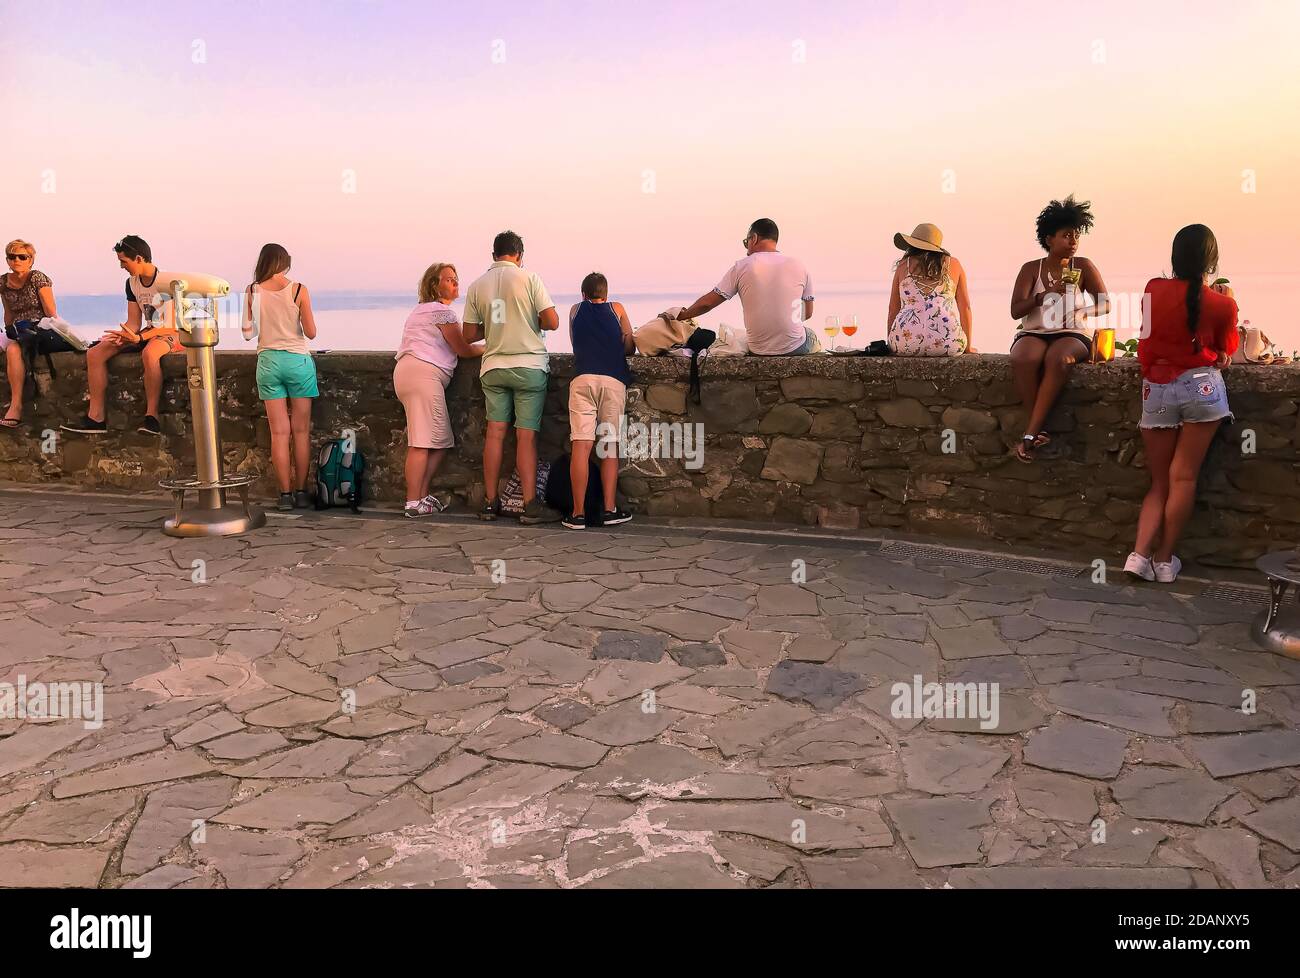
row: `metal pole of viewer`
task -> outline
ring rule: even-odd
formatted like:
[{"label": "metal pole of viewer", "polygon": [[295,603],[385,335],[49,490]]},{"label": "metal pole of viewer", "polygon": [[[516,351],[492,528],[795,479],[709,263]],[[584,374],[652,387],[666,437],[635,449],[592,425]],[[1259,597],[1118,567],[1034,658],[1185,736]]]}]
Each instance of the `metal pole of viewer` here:
[{"label": "metal pole of viewer", "polygon": [[[207,283],[208,294],[196,299],[185,299],[189,284],[181,278],[170,283],[175,322],[187,357],[187,385],[189,390],[195,446],[196,476],[192,479],[164,480],[159,486],[172,491],[175,501],[175,514],[164,522],[163,532],[168,535],[182,537],[224,536],[242,533],[265,525],[266,518],[263,510],[248,503],[248,487],[254,478],[248,476],[224,477],[219,427],[220,420],[216,388],[215,348],[220,338],[216,307],[209,309],[208,299],[229,294],[229,284],[219,280]],[[240,506],[227,505],[226,489],[236,489],[240,497]],[[197,506],[188,510],[184,505],[186,492],[197,493]]]}]

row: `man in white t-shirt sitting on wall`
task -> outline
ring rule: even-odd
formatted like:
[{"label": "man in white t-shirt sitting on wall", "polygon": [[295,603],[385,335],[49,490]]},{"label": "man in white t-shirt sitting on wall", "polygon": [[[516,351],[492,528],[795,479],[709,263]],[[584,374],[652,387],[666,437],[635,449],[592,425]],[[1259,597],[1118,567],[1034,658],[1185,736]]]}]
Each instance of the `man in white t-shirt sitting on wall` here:
[{"label": "man in white t-shirt sitting on wall", "polygon": [[750,352],[757,355],[800,355],[816,352],[821,348],[812,330],[803,324],[812,318],[814,298],[810,276],[802,262],[777,250],[779,231],[774,221],[764,218],[753,222],[743,242],[747,255],[732,266],[713,290],[698,299],[679,314],[678,319],[696,318],[736,295],[740,296]]},{"label": "man in white t-shirt sitting on wall", "polygon": [[108,364],[111,359],[124,352],[140,352],[146,399],[146,414],[136,431],[158,437],[161,432],[159,413],[164,380],[161,363],[164,355],[184,353],[176,327],[174,305],[167,290],[173,276],[161,272],[153,262],[151,248],[141,236],[127,235],[113,246],[119,266],[130,274],[125,286],[127,321],[116,330],[109,330],[100,341],[86,349],[86,364],[89,401],[86,414],[76,423],[60,425],[64,431],[90,435],[107,433]]}]

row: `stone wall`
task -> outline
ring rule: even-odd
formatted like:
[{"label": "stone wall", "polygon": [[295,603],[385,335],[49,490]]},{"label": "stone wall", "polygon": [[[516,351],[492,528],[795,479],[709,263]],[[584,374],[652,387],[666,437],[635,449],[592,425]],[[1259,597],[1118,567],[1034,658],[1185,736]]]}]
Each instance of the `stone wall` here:
[{"label": "stone wall", "polygon": [[[1047,427],[1056,436],[1053,449],[1032,466],[1019,463],[1009,453],[1024,424],[1005,355],[932,361],[888,358],[717,358],[704,362],[703,404],[686,403],[687,362],[672,357],[635,358],[628,421],[701,423],[706,437],[702,468],[692,472],[679,459],[627,461],[620,485],[634,511],[660,516],[691,516],[910,532],[1028,545],[1090,559],[1122,557],[1131,546],[1138,507],[1147,486],[1138,427],[1139,377],[1133,361],[1079,367]],[[1217,439],[1203,473],[1198,506],[1181,553],[1209,564],[1244,565],[1266,550],[1300,544],[1300,425],[1297,414],[1300,367],[1233,367],[1227,378],[1237,422]],[[139,357],[123,355],[113,362],[108,437],[47,434],[84,410],[84,372],[78,355],[56,356],[58,378],[29,410],[23,430],[0,433],[0,480],[154,491],[159,479],[192,471],[193,460],[183,358],[167,358],[161,440],[133,431],[142,410]],[[405,423],[391,384],[392,356],[385,353],[330,353],[316,357],[323,396],[315,405],[316,440],[352,427],[370,461],[377,499],[400,502]],[[253,354],[224,353],[217,356],[226,470],[258,473],[261,491],[272,496],[266,420],[255,390]],[[484,431],[483,406],[473,367],[459,369],[448,396],[460,443],[436,483],[470,506],[482,499],[479,467]],[[572,358],[555,355],[541,443],[544,459],[559,455],[567,436],[566,394]]]}]

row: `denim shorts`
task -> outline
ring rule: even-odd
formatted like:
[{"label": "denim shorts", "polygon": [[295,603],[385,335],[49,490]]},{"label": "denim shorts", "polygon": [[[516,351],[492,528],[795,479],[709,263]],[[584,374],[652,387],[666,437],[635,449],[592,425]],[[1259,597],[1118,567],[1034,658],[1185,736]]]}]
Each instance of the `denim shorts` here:
[{"label": "denim shorts", "polygon": [[1212,422],[1232,418],[1225,385],[1220,371],[1212,366],[1186,370],[1171,382],[1160,384],[1144,380],[1142,386],[1142,414],[1139,424],[1140,428],[1176,428],[1187,422]]},{"label": "denim shorts", "polygon": [[822,347],[818,338],[814,331],[808,327],[804,327],[806,336],[805,342],[787,355],[795,356],[800,355],[807,355],[821,351]]}]

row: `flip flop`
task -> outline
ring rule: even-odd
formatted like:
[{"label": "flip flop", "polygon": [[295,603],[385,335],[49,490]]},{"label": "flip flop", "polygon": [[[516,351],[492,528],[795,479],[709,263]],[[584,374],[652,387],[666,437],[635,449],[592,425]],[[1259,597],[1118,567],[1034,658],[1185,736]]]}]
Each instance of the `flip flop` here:
[{"label": "flip flop", "polygon": [[1035,461],[1036,437],[1031,435],[1025,435],[1020,441],[1015,450],[1015,457],[1022,463],[1029,464]]},{"label": "flip flop", "polygon": [[0,419],[0,427],[8,429],[17,429],[21,423],[21,418],[11,418],[6,416],[6,417]]},{"label": "flip flop", "polygon": [[1045,431],[1041,431],[1034,437],[1034,448],[1042,448],[1052,443],[1052,437]]}]

